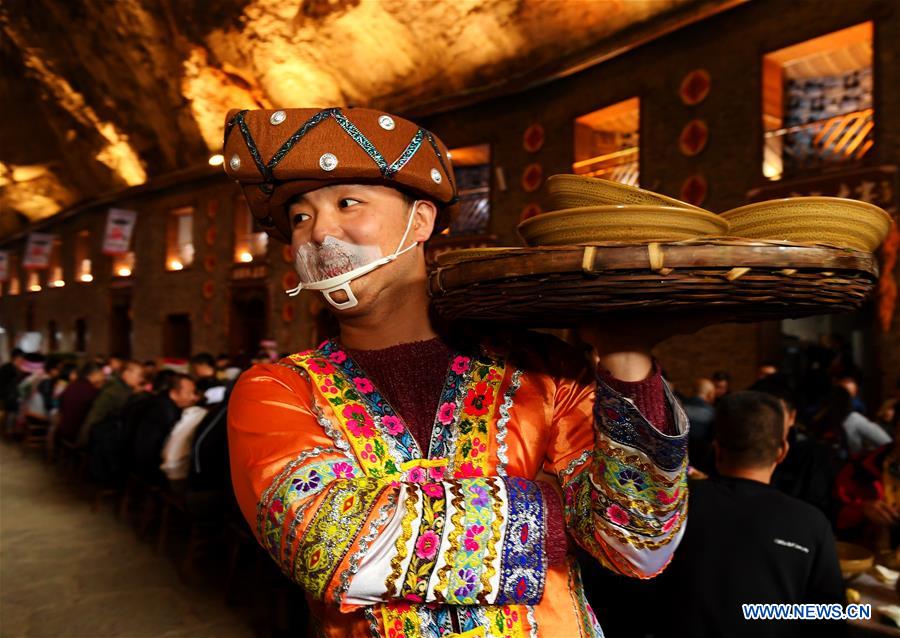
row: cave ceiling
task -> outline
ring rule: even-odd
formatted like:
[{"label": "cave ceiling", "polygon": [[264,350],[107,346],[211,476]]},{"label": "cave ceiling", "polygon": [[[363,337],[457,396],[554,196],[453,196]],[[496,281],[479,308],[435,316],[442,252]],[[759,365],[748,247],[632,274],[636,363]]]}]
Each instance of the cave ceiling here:
[{"label": "cave ceiling", "polygon": [[564,63],[585,55],[619,35],[677,20],[703,7],[727,4],[722,0],[302,0],[0,0],[0,235],[87,200],[206,162],[220,148],[223,117],[229,108],[354,105],[418,114],[434,112],[452,102],[511,91],[557,72]]}]

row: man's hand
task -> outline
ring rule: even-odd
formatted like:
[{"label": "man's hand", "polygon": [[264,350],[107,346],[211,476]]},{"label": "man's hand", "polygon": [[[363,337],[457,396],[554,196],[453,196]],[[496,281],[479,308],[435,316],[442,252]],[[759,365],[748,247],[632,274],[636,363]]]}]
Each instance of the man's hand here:
[{"label": "man's hand", "polygon": [[614,377],[623,381],[635,382],[644,380],[651,374],[653,366],[652,349],[659,343],[677,334],[690,334],[704,327],[720,322],[722,317],[714,313],[699,315],[666,314],[648,312],[648,316],[637,315],[600,317],[596,322],[579,326],[578,333],[582,340],[594,347],[598,364],[608,370]]},{"label": "man's hand", "polygon": [[877,525],[884,526],[891,526],[900,521],[900,511],[895,507],[881,500],[876,501],[867,501],[862,506],[862,512],[867,519]]}]

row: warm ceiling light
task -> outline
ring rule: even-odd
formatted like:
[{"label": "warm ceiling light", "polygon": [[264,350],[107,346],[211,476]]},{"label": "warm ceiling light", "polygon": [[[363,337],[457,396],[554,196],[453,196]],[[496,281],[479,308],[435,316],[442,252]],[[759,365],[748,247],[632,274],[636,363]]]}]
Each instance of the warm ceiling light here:
[{"label": "warm ceiling light", "polygon": [[224,162],[224,156],[221,154],[215,154],[210,157],[208,161],[211,166],[221,166]]},{"label": "warm ceiling light", "polygon": [[184,267],[182,263],[179,261],[174,259],[169,262],[169,269],[175,271],[179,271],[183,269]]},{"label": "warm ceiling light", "polygon": [[242,262],[247,263],[252,262],[253,258],[252,254],[247,251],[244,251],[239,254],[239,260]]},{"label": "warm ceiling light", "polygon": [[30,285],[29,290],[32,292],[37,292],[41,290],[42,288],[40,285],[36,284],[31,286]]},{"label": "warm ceiling light", "polygon": [[132,272],[130,268],[126,267],[122,267],[117,270],[117,275],[121,277],[126,277],[130,276]]},{"label": "warm ceiling light", "polygon": [[83,282],[92,282],[93,278],[91,274],[81,274],[80,280]]},{"label": "warm ceiling light", "polygon": [[61,279],[58,279],[51,282],[51,286],[59,288],[60,287],[64,287],[65,285],[65,281]]}]

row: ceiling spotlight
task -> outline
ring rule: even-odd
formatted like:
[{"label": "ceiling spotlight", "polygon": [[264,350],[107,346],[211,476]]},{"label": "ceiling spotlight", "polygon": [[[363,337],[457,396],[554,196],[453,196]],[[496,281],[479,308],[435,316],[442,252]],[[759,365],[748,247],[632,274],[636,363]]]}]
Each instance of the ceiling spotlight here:
[{"label": "ceiling spotlight", "polygon": [[214,154],[209,158],[208,163],[212,166],[221,166],[224,162],[224,156],[221,154]]}]

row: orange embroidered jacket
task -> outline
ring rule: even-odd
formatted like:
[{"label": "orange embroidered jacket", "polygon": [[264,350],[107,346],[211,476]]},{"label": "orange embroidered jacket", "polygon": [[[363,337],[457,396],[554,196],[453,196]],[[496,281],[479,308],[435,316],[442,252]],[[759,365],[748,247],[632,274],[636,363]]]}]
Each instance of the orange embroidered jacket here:
[{"label": "orange embroidered jacket", "polygon": [[229,435],[234,486],[242,511],[264,546],[288,576],[306,588],[320,635],[403,638],[463,636],[603,636],[599,625],[585,599],[576,562],[548,567],[546,559],[546,506],[534,478],[542,469],[557,476],[563,489],[567,532],[605,567],[631,577],[650,578],[665,568],[680,539],[686,516],[686,418],[670,394],[678,434],[669,437],[655,429],[629,401],[598,380],[576,352],[555,339],[529,333],[529,345],[485,345],[452,356],[428,450],[421,450],[401,419],[359,367],[334,341],[243,374],[229,404]]}]

